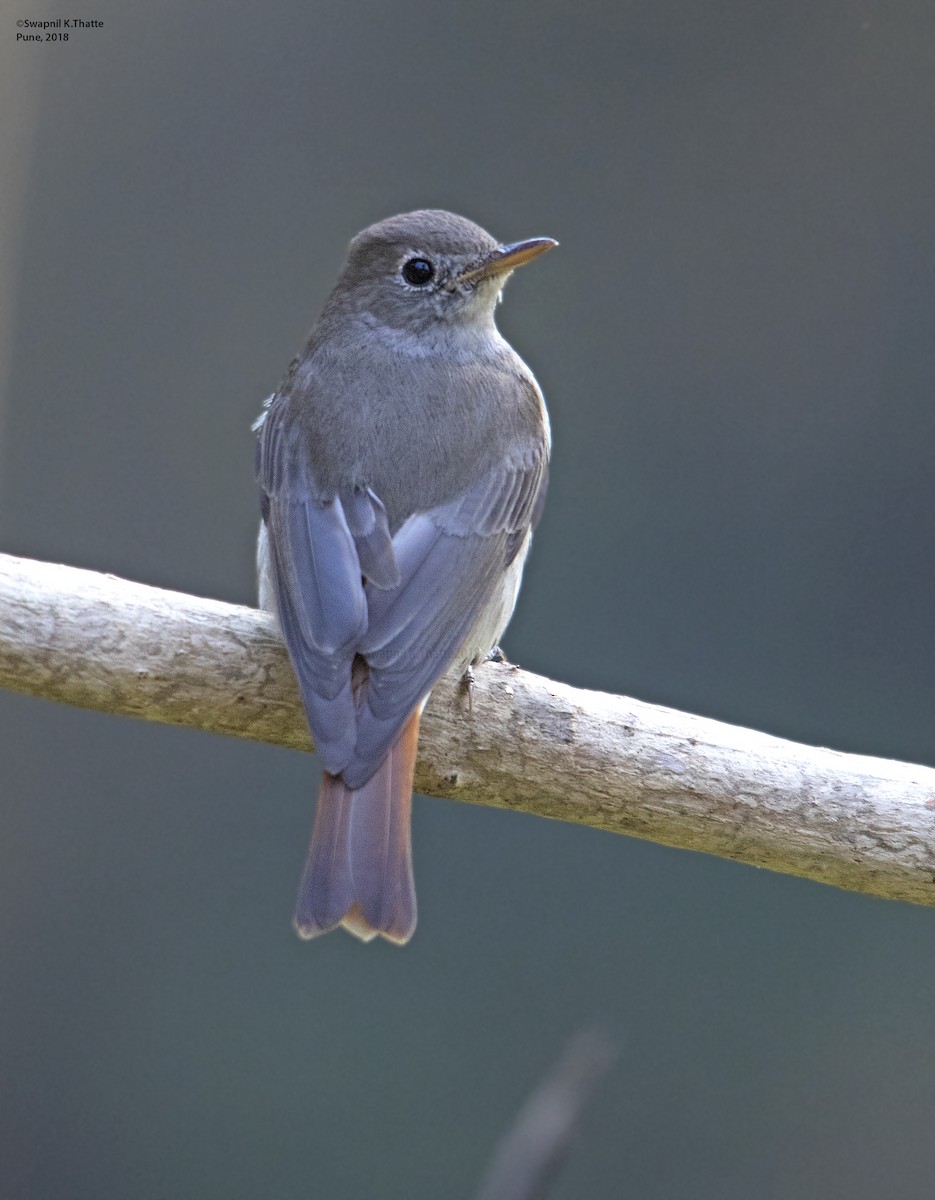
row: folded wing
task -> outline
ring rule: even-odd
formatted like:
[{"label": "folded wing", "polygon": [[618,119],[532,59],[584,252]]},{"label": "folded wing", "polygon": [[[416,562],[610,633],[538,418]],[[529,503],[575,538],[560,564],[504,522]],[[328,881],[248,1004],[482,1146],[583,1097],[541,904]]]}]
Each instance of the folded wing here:
[{"label": "folded wing", "polygon": [[272,572],[281,627],[298,680],[308,719],[327,772],[342,775],[350,788],[360,788],[374,774],[416,706],[455,659],[490,605],[497,603],[504,576],[541,511],[547,476],[546,445],[522,445],[486,470],[470,488],[447,503],[409,517],[391,538],[382,501],[368,488],[347,488],[332,496],[320,494],[301,446],[274,400],[260,428],[256,469],[264,494],[264,516],[269,532]]}]

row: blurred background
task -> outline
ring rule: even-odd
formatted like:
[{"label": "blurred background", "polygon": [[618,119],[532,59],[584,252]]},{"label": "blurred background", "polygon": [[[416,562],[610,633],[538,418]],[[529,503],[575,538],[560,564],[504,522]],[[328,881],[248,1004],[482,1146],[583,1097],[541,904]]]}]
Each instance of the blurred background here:
[{"label": "blurred background", "polygon": [[[440,205],[468,215],[503,239],[554,235],[562,248],[510,282],[499,324],[537,373],[551,408],[555,443],[551,492],[505,651],[524,667],[576,685],[612,690],[816,744],[934,764],[935,431],[935,9],[929,0],[590,0],[568,3],[288,0],[94,3],[84,15],[105,21],[58,44],[15,44],[15,19],[70,16],[75,6],[8,0],[0,16],[4,106],[0,459],[0,550],[251,604],[257,505],[250,424],[313,322],[356,230],[400,209]],[[79,1200],[467,1196],[516,1108],[576,1027],[597,1020],[619,1037],[623,1054],[589,1110],[556,1198],[930,1197],[935,1166],[935,914],[596,831],[429,798],[415,801],[415,850],[421,926],[405,951],[338,936],[302,945],[289,922],[312,815],[317,765],[305,755],[3,695],[0,699],[0,1197]]]}]

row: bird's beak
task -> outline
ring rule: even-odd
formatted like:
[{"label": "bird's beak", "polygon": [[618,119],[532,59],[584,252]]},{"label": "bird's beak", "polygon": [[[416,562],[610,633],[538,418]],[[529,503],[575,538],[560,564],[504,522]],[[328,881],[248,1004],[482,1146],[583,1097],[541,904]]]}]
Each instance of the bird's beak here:
[{"label": "bird's beak", "polygon": [[558,242],[550,238],[534,238],[515,243],[500,245],[478,266],[459,275],[454,282],[458,284],[469,282],[475,282],[491,277],[508,273],[558,245]]}]

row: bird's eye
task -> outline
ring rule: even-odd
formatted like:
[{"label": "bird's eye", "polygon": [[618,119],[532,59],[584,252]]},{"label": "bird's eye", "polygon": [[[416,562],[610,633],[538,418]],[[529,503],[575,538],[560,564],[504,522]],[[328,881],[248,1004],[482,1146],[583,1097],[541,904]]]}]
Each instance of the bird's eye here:
[{"label": "bird's eye", "polygon": [[432,263],[423,258],[414,258],[407,261],[402,268],[402,276],[407,283],[416,287],[424,287],[433,277],[435,272]]}]

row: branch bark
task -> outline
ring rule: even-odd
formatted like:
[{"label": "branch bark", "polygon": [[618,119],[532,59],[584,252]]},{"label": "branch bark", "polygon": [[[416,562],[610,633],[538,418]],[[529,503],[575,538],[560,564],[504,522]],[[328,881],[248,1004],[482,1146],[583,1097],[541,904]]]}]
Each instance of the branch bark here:
[{"label": "branch bark", "polygon": [[[478,669],[471,708],[457,679],[447,678],[436,686],[423,720],[416,785],[424,793],[530,812],[707,853],[877,896],[935,905],[935,769],[815,748],[631,699],[568,687],[506,665],[488,664]],[[256,610],[172,592],[74,568],[0,555],[0,686],[74,705],[304,749],[312,749],[291,667],[270,616]]]}]

